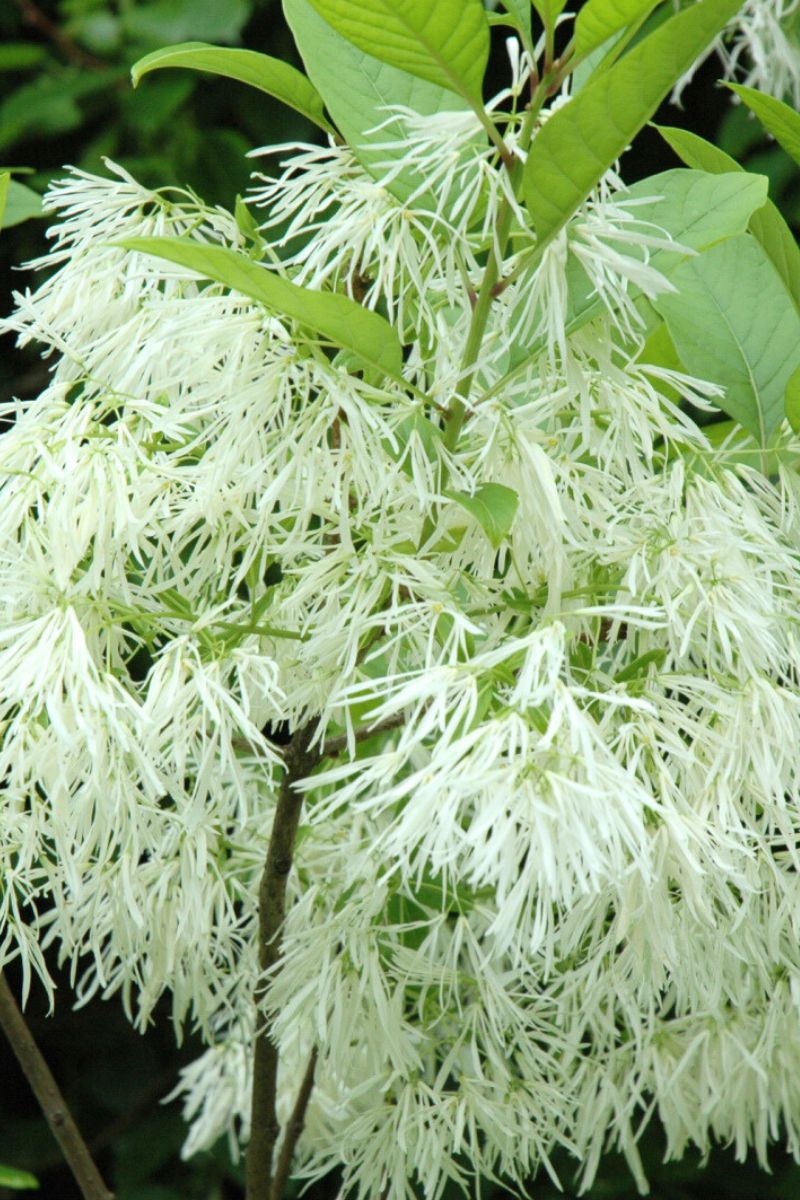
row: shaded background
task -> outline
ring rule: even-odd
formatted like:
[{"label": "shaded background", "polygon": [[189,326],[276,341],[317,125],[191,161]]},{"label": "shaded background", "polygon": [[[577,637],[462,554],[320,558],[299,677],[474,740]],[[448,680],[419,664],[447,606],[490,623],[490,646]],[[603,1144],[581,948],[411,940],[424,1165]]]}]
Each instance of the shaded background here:
[{"label": "shaded background", "polygon": [[[247,186],[250,165],[244,156],[251,147],[298,138],[315,140],[320,134],[297,114],[258,92],[216,78],[178,70],[149,76],[135,93],[129,86],[129,65],[153,48],[187,39],[245,46],[299,63],[276,0],[0,0],[0,165],[33,168],[21,181],[40,191],[70,163],[102,173],[104,155],[122,164],[145,184],[190,186],[208,201],[231,206]],[[178,1106],[159,1103],[176,1082],[177,1071],[202,1049],[191,1037],[178,1049],[165,1007],[145,1037],[132,1032],[117,1000],[71,1009],[68,978],[56,972],[60,1002],[50,1017],[40,988],[34,990],[28,1009],[30,1024],[107,1179],[120,1200],[241,1200],[242,1167],[231,1162],[224,1144],[183,1164],[178,1156],[185,1131]],[[795,228],[800,224],[800,179],[788,156],[762,139],[759,127],[714,84],[720,70],[709,61],[683,96],[684,111],[665,105],[656,120],[691,128],[712,140],[751,169],[769,175],[771,193]],[[692,1155],[678,1165],[662,1166],[663,1143],[655,1127],[644,1141],[643,1156],[655,1200],[800,1200],[800,1169],[777,1150],[772,1157],[772,1175],[761,1172],[755,1162],[736,1163],[730,1150],[720,1149],[703,1165]],[[43,1200],[79,1200],[79,1195],[6,1044],[0,1046],[0,1163],[35,1172]],[[0,313],[11,308],[11,291],[31,278],[16,266],[44,252],[46,221],[32,221],[0,233]],[[37,394],[48,372],[34,350],[18,353],[5,338],[0,355],[0,401]],[[678,164],[656,134],[646,129],[624,161],[623,173],[629,181]],[[589,1200],[622,1200],[637,1195],[624,1162],[610,1155],[603,1163]],[[502,31],[497,29],[491,69],[499,88],[506,67]],[[531,1182],[530,1195],[538,1200],[553,1200],[559,1194],[545,1178]],[[332,1177],[305,1193],[313,1200],[335,1197],[338,1182]],[[572,1166],[563,1163],[564,1196],[571,1197]],[[482,1192],[489,1200],[500,1200],[507,1194],[487,1184]],[[21,1194],[0,1187],[0,1200]],[[9,982],[17,986],[16,972],[8,970]]]}]

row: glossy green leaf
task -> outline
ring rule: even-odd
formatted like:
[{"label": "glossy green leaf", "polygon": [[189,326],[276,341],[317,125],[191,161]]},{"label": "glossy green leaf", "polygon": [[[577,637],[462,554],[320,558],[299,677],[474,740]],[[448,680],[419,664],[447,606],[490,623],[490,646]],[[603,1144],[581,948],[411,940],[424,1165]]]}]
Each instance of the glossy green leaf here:
[{"label": "glossy green leaf", "polygon": [[600,46],[596,48],[578,63],[571,75],[571,94],[574,96],[585,87],[587,83],[611,66],[615,60],[624,49],[625,41],[625,31],[621,30]]},{"label": "glossy green leaf", "polygon": [[749,234],[723,241],[696,258],[685,260],[670,277],[679,292],[660,296],[653,303],[668,327],[681,360],[688,372],[722,386],[726,392],[716,402],[764,447],[784,416],[784,393],[790,377],[800,364],[800,317],[764,249]]},{"label": "glossy green leaf", "polygon": [[534,141],[524,167],[524,195],[540,244],[551,240],[579,207],[614,161],[620,156],[669,91],[739,8],[738,0],[702,0],[668,20],[601,75],[588,83],[570,102],[555,112],[547,121]]},{"label": "glossy green leaf", "polygon": [[493,547],[498,548],[512,527],[519,501],[517,493],[512,489],[500,484],[491,483],[481,486],[474,494],[458,491],[446,491],[445,494],[464,508],[482,527]]},{"label": "glossy green leaf", "polygon": [[784,408],[786,417],[794,433],[800,434],[800,365],[789,378],[786,384],[784,396]]},{"label": "glossy green leaf", "polygon": [[224,285],[319,333],[338,346],[353,351],[365,363],[395,377],[400,375],[402,350],[396,332],[383,317],[362,307],[343,295],[313,291],[291,283],[240,253],[223,247],[206,246],[188,239],[153,237],[129,239],[119,244],[128,249],[155,256],[177,264]]},{"label": "glossy green leaf", "polygon": [[[800,251],[795,238],[779,210],[772,201],[768,201],[752,215],[749,222],[749,230],[762,246],[800,310]],[[713,174],[745,170],[730,156],[698,135],[679,128],[654,126],[674,151],[688,166],[698,168]]]},{"label": "glossy green leaf", "polygon": [[39,1182],[35,1176],[26,1171],[0,1164],[0,1187],[7,1188],[11,1190],[30,1190],[39,1188]]},{"label": "glossy green leaf", "polygon": [[579,11],[575,24],[575,55],[581,58],[590,53],[627,26],[635,24],[643,20],[662,0],[588,0]]},{"label": "glossy green leaf", "polygon": [[489,27],[481,0],[374,0],[311,0],[313,7],[329,24],[360,50],[393,66],[463,96],[475,105],[482,105],[482,84],[489,53]]},{"label": "glossy green leaf", "polygon": [[728,84],[758,118],[762,124],[797,164],[800,164],[800,115],[792,108],[780,100],[750,87],[737,84]]},{"label": "glossy green leaf", "polygon": [[180,68],[206,72],[232,79],[263,91],[296,110],[321,128],[330,130],[331,126],[325,117],[322,98],[306,76],[285,62],[251,50],[215,47],[201,42],[188,42],[157,50],[139,60],[131,69],[132,86],[136,87],[143,76],[153,71],[168,68]]},{"label": "glossy green leaf", "polygon": [[[468,107],[465,101],[448,90],[385,63],[357,48],[320,17],[308,0],[283,0],[283,8],[309,76],[321,95],[337,126],[363,166],[378,178],[384,177],[393,160],[401,155],[407,134],[403,123],[387,114],[387,106],[399,105],[425,116],[445,111],[465,111]],[[387,190],[404,202],[425,186],[425,177],[415,170],[405,167],[387,184]],[[398,150],[386,149],[386,142],[398,143]]]}]

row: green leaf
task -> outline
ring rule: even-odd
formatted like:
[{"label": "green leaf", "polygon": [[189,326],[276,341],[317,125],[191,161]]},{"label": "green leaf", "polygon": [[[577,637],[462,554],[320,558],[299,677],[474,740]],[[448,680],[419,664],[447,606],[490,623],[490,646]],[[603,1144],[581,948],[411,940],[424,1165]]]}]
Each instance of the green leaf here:
[{"label": "green leaf", "polygon": [[4,211],[0,217],[0,227],[9,228],[30,219],[43,216],[44,212],[41,196],[37,192],[13,180],[9,181]]},{"label": "green leaf", "polygon": [[552,240],[658,107],[678,78],[686,71],[739,8],[739,0],[701,0],[664,23],[605,72],[591,81],[570,102],[552,114],[535,138],[524,168],[524,194],[541,245]]},{"label": "green leaf", "polygon": [[128,249],[158,257],[185,267],[247,296],[319,333],[338,346],[355,352],[362,361],[396,378],[400,376],[402,349],[395,330],[383,317],[362,307],[343,295],[313,291],[294,284],[271,272],[248,257],[227,248],[203,245],[188,239],[154,237],[129,239],[118,244]]},{"label": "green leaf", "polygon": [[514,23],[523,35],[526,40],[530,40],[531,28],[531,0],[501,0],[502,6],[513,19]]},{"label": "green leaf", "polygon": [[[749,230],[762,246],[800,310],[800,248],[782,215],[774,203],[768,199],[763,207],[752,215],[749,222]],[[698,168],[713,174],[745,170],[732,157],[694,133],[676,128],[655,125],[656,129],[675,152],[688,166]]]},{"label": "green leaf", "polygon": [[39,1188],[39,1183],[35,1176],[28,1172],[4,1165],[0,1165],[0,1187],[4,1187],[12,1190],[30,1190]]},{"label": "green leaf", "polygon": [[47,47],[41,43],[23,42],[10,42],[0,45],[0,71],[19,71],[29,69],[39,64],[47,56]]},{"label": "green leaf", "polygon": [[625,47],[626,41],[625,31],[621,30],[600,46],[596,48],[577,64],[571,75],[571,94],[574,96],[581,90],[595,77],[610,67]]},{"label": "green leaf", "polygon": [[679,454],[686,464],[688,470],[704,477],[711,477],[722,467],[727,469],[741,465],[757,469],[767,476],[776,475],[780,466],[796,471],[800,462],[797,451],[796,440],[784,427],[779,427],[770,439],[767,446],[763,447],[737,421],[725,420],[703,428],[703,432],[711,445],[711,452],[676,443],[670,450],[670,455]]},{"label": "green leaf", "polygon": [[325,117],[322,98],[305,75],[283,61],[251,50],[220,48],[200,42],[188,42],[155,51],[136,62],[131,70],[133,86],[137,86],[141,78],[149,72],[170,67],[208,72],[238,81],[265,92],[293,108],[322,129],[330,131],[331,126]]},{"label": "green leaf", "polygon": [[189,0],[152,0],[151,3],[121,4],[123,29],[128,36],[158,45],[183,42],[192,39],[228,43],[237,41],[250,15],[251,3],[247,0]]},{"label": "green leaf", "polygon": [[[683,366],[666,325],[663,320],[648,336],[637,356],[637,361],[670,371],[683,371]],[[674,403],[679,403],[681,399],[680,393],[671,383],[657,376],[653,376],[650,381],[654,387]]]},{"label": "green leaf", "polygon": [[0,230],[3,226],[4,222],[3,220],[6,206],[10,180],[10,175],[7,171],[0,173]]},{"label": "green leaf", "polygon": [[590,53],[623,29],[642,20],[659,4],[662,0],[587,0],[578,14],[575,24],[575,56],[581,58]]},{"label": "green leaf", "polygon": [[438,459],[439,448],[442,438],[442,431],[420,411],[416,411],[398,424],[394,431],[396,448],[386,438],[381,443],[388,457],[398,464],[409,478],[413,478],[413,466],[411,458],[411,450],[415,440],[421,447],[423,452],[430,462],[434,462]]},{"label": "green leaf", "polygon": [[34,136],[39,142],[43,138],[68,132],[79,127],[84,119],[84,113],[79,102],[93,95],[106,94],[124,77],[124,68],[115,68],[106,70],[79,71],[73,67],[47,73],[37,71],[30,82],[12,91],[0,104],[0,151],[27,136]]},{"label": "green leaf", "polygon": [[800,115],[792,108],[780,100],[749,87],[737,84],[727,84],[731,89],[736,92],[769,132],[797,164],[800,164]]},{"label": "green leaf", "polygon": [[474,494],[457,491],[446,491],[445,495],[459,504],[479,523],[494,548],[498,548],[512,527],[519,501],[517,493],[512,489],[500,484],[491,483],[480,486]]},{"label": "green leaf", "polygon": [[764,447],[784,416],[784,394],[787,382],[800,363],[800,317],[764,249],[748,234],[721,242],[697,258],[685,260],[670,277],[680,292],[659,297],[652,303],[666,322],[682,362],[690,373],[725,387],[725,394],[715,402],[741,425]]},{"label": "green leaf", "polygon": [[663,666],[668,652],[665,648],[657,648],[645,652],[630,662],[613,676],[615,683],[624,683],[644,677],[648,674],[650,665],[655,665],[657,670]]},{"label": "green leaf", "polygon": [[[469,105],[449,91],[381,61],[355,47],[320,17],[308,0],[283,0],[283,8],[309,76],[321,95],[338,128],[364,168],[379,179],[387,174],[387,165],[403,151],[392,152],[384,147],[389,141],[404,145],[407,133],[400,119],[387,119],[387,106],[398,104],[424,116],[446,111],[464,111]],[[417,171],[405,167],[387,186],[387,190],[403,202],[425,185],[425,178]]]},{"label": "green leaf", "polygon": [[800,434],[800,365],[789,378],[786,384],[784,396],[784,404],[785,414],[790,426],[795,434]]},{"label": "green leaf", "polygon": [[566,6],[566,0],[532,0],[533,6],[536,10],[544,26],[549,29],[553,28],[556,20]]},{"label": "green leaf", "polygon": [[[671,235],[675,242],[692,250],[702,251],[718,241],[743,233],[751,216],[764,202],[767,184],[765,178],[738,171],[716,176],[706,172],[677,168],[642,180],[630,186],[624,197],[641,201],[631,210],[638,220],[648,221]],[[567,264],[568,306],[565,327],[569,336],[605,311],[605,304],[597,296],[586,272],[575,256],[570,254]],[[655,250],[650,253],[649,262],[668,278],[686,257],[677,251]],[[518,342],[511,359],[512,368],[542,347],[543,339],[531,346]],[[624,253],[635,254],[635,247],[628,243]],[[630,296],[635,297],[638,291],[632,287]],[[653,196],[649,203],[642,202]]]},{"label": "green leaf", "polygon": [[[713,175],[705,171],[676,168],[639,181],[629,187],[622,199],[642,200],[631,211],[637,220],[648,222],[666,231],[678,242],[693,250],[702,251],[721,240],[744,233],[752,216],[767,200],[768,182],[765,176],[739,172],[729,172],[723,175]],[[679,255],[672,251],[660,250],[650,254],[649,262],[666,275],[680,260]],[[655,197],[651,202],[644,202],[648,197]]]},{"label": "green leaf", "polygon": [[329,24],[359,49],[393,66],[454,92],[482,109],[482,85],[489,54],[489,27],[481,0],[405,0],[311,0],[313,7]]}]

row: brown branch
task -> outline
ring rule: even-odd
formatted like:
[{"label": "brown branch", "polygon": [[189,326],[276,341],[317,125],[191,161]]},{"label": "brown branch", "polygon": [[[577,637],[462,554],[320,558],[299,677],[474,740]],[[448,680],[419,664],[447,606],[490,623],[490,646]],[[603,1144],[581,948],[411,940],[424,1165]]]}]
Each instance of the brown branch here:
[{"label": "brown branch", "polygon": [[[390,731],[400,727],[404,724],[407,718],[405,714],[398,714],[377,725],[364,727],[354,732],[354,737],[357,744],[381,733]],[[347,735],[339,735],[327,740],[324,744],[322,753],[324,757],[331,757],[342,752],[348,748],[349,742]]]},{"label": "brown branch", "polygon": [[34,1040],[4,976],[0,972],[0,1024],[21,1067],[40,1105],[49,1128],[59,1145],[85,1200],[114,1200],[113,1195],[107,1188],[71,1115],[56,1083]]},{"label": "brown branch", "polygon": [[95,69],[109,67],[107,62],[81,49],[70,36],[46,15],[33,0],[14,0],[23,21],[43,34],[64,56],[73,65]]},{"label": "brown branch", "polygon": [[[372,727],[366,726],[354,731],[356,745],[380,733],[390,731],[403,725],[406,719],[405,714],[400,714]],[[349,744],[347,735],[338,735],[325,741],[320,753],[319,758],[332,757],[347,749]],[[231,743],[234,749],[244,752],[250,751],[252,747],[250,742],[243,738],[234,738]]]},{"label": "brown branch", "polygon": [[306,1111],[313,1088],[317,1059],[317,1048],[313,1047],[301,1085],[290,1117],[285,1128],[283,1141],[270,1191],[270,1200],[282,1200],[283,1192],[287,1182],[295,1149],[304,1126]]},{"label": "brown branch", "polygon": [[258,928],[260,977],[255,996],[257,1030],[254,1053],[251,1111],[251,1133],[246,1155],[246,1200],[270,1200],[273,1176],[272,1163],[280,1129],[277,1117],[276,1105],[279,1055],[268,1024],[259,1031],[261,1004],[265,992],[279,970],[282,950],[282,930],[285,916],[287,879],[292,867],[295,841],[304,795],[296,791],[295,784],[310,773],[320,760],[320,751],[309,749],[315,726],[310,722],[295,733],[285,753],[285,770],[280,789],[264,868],[259,887],[259,924]]}]

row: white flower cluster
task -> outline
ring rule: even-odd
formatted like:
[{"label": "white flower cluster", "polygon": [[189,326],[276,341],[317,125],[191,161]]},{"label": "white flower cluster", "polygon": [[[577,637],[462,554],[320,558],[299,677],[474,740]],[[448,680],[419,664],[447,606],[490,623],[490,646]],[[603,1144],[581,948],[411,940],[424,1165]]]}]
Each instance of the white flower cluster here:
[{"label": "white flower cluster", "polygon": [[[733,79],[772,95],[796,107],[800,107],[800,0],[744,0],[739,11],[724,33],[715,40],[708,53],[716,52],[723,64],[726,79]],[[700,64],[701,58],[681,80],[674,91],[678,98]],[[679,0],[682,6],[687,0]]]},{"label": "white flower cluster", "polygon": [[[636,357],[642,342],[632,295],[670,287],[647,263],[649,227],[638,232],[619,180],[609,177],[539,264],[526,270],[521,227],[502,274],[517,273],[492,311],[465,426],[456,447],[444,447],[436,419],[455,387],[480,261],[506,188],[469,120],[408,120],[408,153],[376,181],[344,146],[292,147],[280,175],[253,193],[285,231],[268,266],[314,288],[336,287],[393,316],[409,345],[405,388],[331,356],[303,329],[189,270],[118,247],[130,237],[169,232],[258,254],[233,217],[185,195],[148,193],[117,167],[106,180],[74,172],[48,195],[58,217],[47,278],[4,325],[52,356],[51,383],[34,402],[9,407],[0,447],[0,644],[2,951],[48,982],[40,946],[51,941],[74,966],[79,997],[118,992],[141,1027],[168,990],[177,1024],[196,1022],[210,1045],[179,1086],[193,1125],[186,1152],[247,1133],[249,1049],[255,1023],[257,887],[282,766],[276,732],[316,722],[318,739],[347,746],[302,784],[306,795],[281,966],[265,1001],[282,1053],[281,1113],[286,1116],[312,1046],[319,1060],[301,1156],[310,1178],[338,1165],[361,1197],[411,1198],[414,1175],[430,1197],[476,1173],[522,1180],[560,1148],[579,1158],[590,1181],[605,1147],[618,1146],[641,1181],[636,1138],[654,1112],[664,1123],[671,1155],[721,1138],[765,1152],[779,1131],[800,1155],[800,483],[727,463]],[[499,551],[452,494],[496,483],[516,489],[520,509]],[[577,334],[566,329],[567,271],[582,264],[606,310]],[[436,180],[434,208],[395,199],[390,179],[407,162]],[[712,389],[674,375],[668,380],[701,407]]]}]

